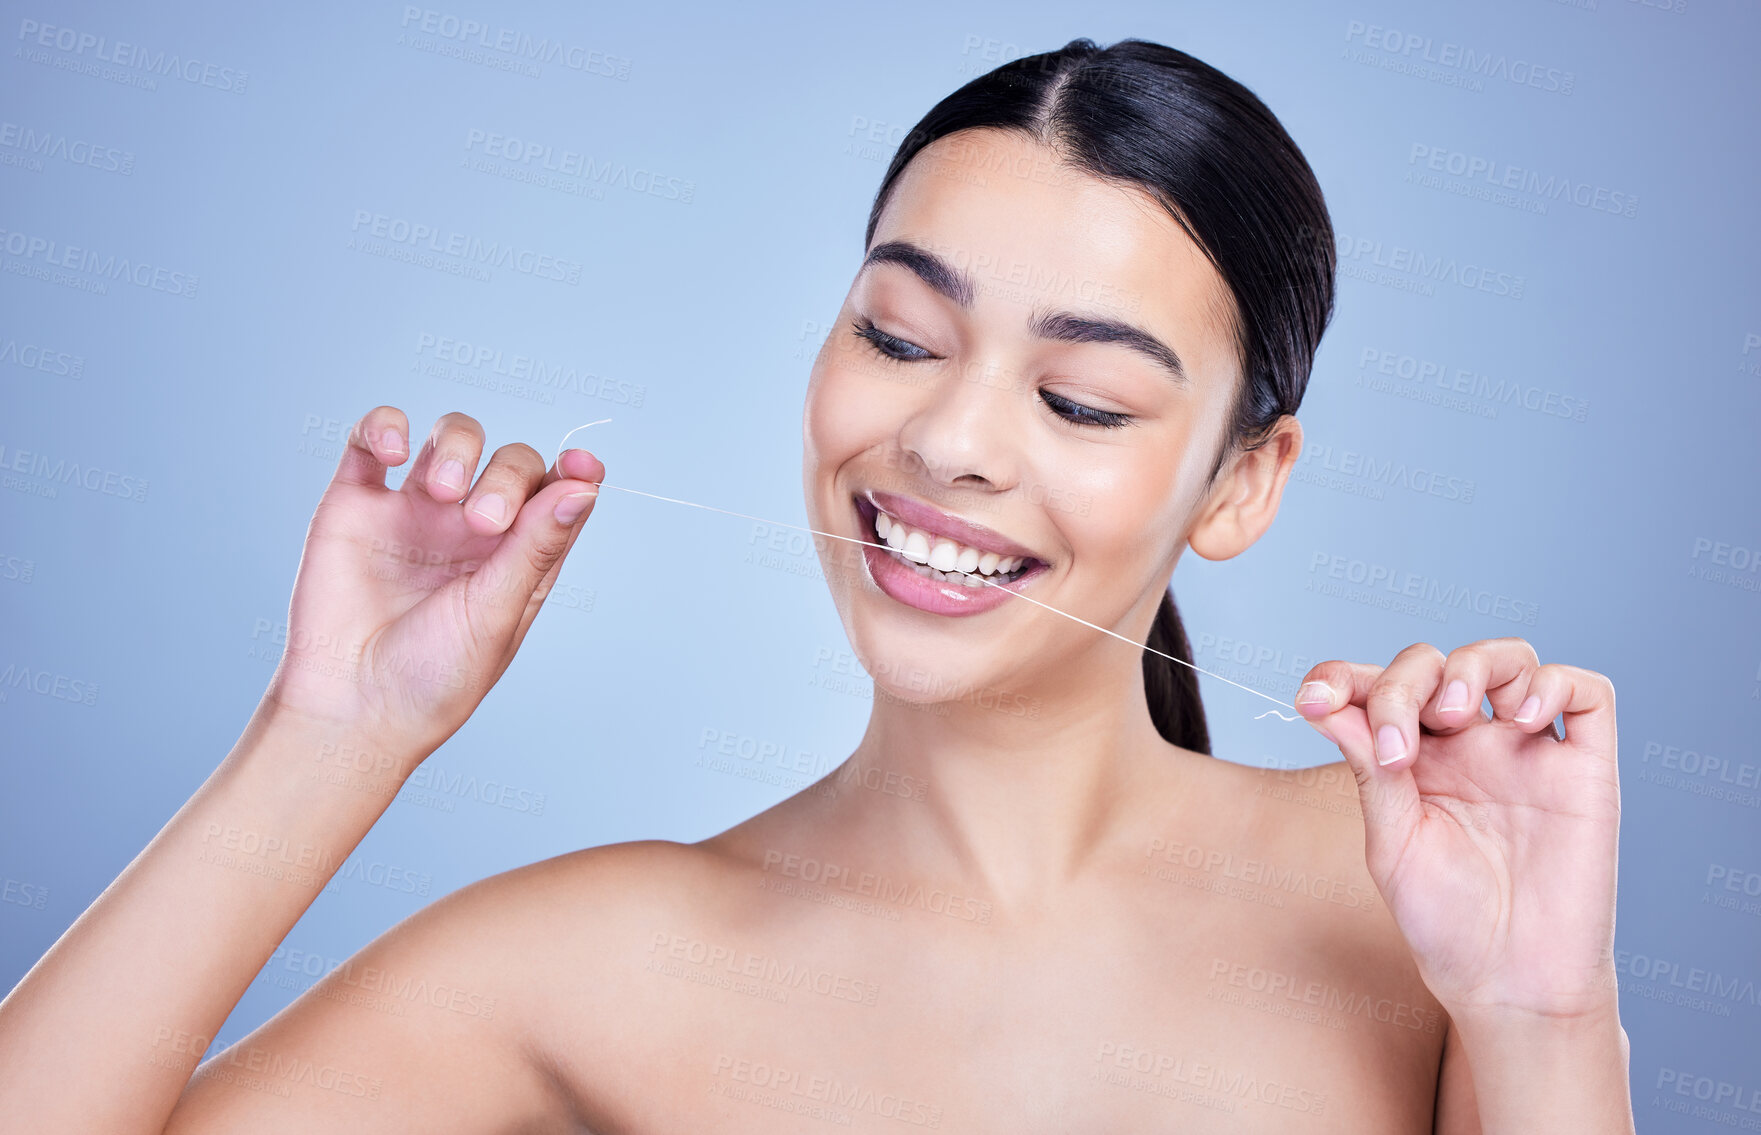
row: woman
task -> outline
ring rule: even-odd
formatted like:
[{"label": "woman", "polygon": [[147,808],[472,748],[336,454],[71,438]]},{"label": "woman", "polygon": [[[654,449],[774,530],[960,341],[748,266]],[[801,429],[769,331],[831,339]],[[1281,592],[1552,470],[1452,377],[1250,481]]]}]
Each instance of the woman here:
[{"label": "woman", "polygon": [[1274,774],[1212,758],[1193,673],[1013,596],[1006,589],[1189,659],[1167,583],[1184,547],[1212,560],[1237,556],[1270,527],[1302,440],[1295,414],[1333,299],[1332,237],[1319,187],[1292,140],[1249,91],[1189,56],[1151,43],[1079,41],[979,77],[933,109],[898,151],[874,201],[863,264],[812,372],[803,421],[805,493],[812,527],[848,538],[821,550],[836,606],[877,693],[867,732],[843,767],[771,809],[695,845],[653,840],[594,847],[480,881],[405,919],[240,1043],[197,1066],[205,1047],[267,958],[417,765],[459,727],[510,662],[594,503],[605,468],[588,453],[502,445],[476,479],[485,433],[460,413],[438,420],[397,492],[383,478],[408,457],[405,415],[382,405],[359,420],[312,522],[293,593],[287,653],[240,742],[202,788],[0,1006],[0,1110],[29,1131],[773,1131],[783,1127],[977,1131],[1631,1131],[1632,1120],[1611,956],[1618,802],[1612,688],[1603,675],[1538,659],[1520,638],[1403,649],[1386,667],[1329,660],[1307,674],[1298,708],[1346,759],[1318,770]]}]

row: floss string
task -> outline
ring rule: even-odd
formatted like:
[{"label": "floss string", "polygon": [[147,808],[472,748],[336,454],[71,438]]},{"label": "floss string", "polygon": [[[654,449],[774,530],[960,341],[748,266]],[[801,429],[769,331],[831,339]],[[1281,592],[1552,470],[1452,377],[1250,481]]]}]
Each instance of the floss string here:
[{"label": "floss string", "polygon": [[[1153,654],[1229,684],[1285,708],[1296,708],[1260,691],[1155,649],[1021,593],[1012,591],[988,580],[980,580],[985,586],[998,588],[1017,599],[1022,599]],[[867,541],[769,519],[600,481],[599,488],[610,488],[624,492],[813,534],[892,552],[890,546],[872,541]],[[578,431],[595,425],[608,423],[612,419],[603,419],[574,428],[565,435],[552,462],[553,469],[567,445],[568,438]],[[1295,721],[1301,718],[1286,715],[1275,709],[1256,715],[1255,721],[1274,714],[1284,721]]]}]

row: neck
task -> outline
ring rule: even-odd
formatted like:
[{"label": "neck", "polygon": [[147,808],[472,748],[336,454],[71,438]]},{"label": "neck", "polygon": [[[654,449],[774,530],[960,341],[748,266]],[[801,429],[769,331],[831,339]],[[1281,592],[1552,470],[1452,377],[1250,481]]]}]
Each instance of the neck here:
[{"label": "neck", "polygon": [[1153,726],[1144,692],[1139,651],[1104,637],[1076,655],[1061,657],[1053,673],[1013,691],[988,690],[956,700],[906,704],[877,685],[874,711],[851,763],[861,766],[862,785],[895,796],[884,803],[865,791],[842,795],[852,806],[841,818],[873,853],[902,857],[912,872],[966,887],[1007,911],[1044,903],[1052,889],[1070,882],[1126,827],[1126,817],[1150,797],[1149,778],[1167,779],[1171,750]]}]

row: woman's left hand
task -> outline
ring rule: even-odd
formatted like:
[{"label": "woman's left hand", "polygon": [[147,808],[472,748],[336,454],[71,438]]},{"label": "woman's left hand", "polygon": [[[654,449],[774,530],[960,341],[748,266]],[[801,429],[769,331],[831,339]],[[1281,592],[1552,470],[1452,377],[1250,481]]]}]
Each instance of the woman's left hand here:
[{"label": "woman's left hand", "polygon": [[[1509,637],[1476,641],[1445,655],[1431,644],[1417,643],[1399,652],[1387,667],[1333,660],[1318,664],[1306,675],[1296,708],[1339,747],[1356,775],[1364,814],[1367,867],[1410,947],[1426,986],[1452,1016],[1578,1018],[1614,1012],[1617,995],[1612,957],[1619,805],[1614,689],[1605,675],[1569,665],[1542,664],[1526,639]],[[1311,682],[1322,683],[1328,694],[1321,702],[1303,702]],[[1552,723],[1563,712],[1563,740]],[[1492,704],[1490,718],[1481,709],[1482,695]]]}]

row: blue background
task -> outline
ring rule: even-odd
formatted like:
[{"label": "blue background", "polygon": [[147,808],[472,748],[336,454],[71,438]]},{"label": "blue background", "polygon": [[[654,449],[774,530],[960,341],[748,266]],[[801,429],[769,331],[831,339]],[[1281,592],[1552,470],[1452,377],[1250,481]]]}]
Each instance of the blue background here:
[{"label": "blue background", "polygon": [[[571,426],[613,418],[576,438],[606,460],[610,482],[802,524],[800,403],[810,363],[858,264],[867,208],[892,149],[924,110],[975,73],[1075,38],[1148,37],[1189,51],[1251,86],[1281,118],[1315,167],[1343,241],[1339,302],[1301,412],[1309,444],[1273,530],[1233,562],[1185,557],[1174,584],[1202,665],[1288,701],[1307,667],[1330,656],[1384,663],[1406,644],[1522,634],[1548,659],[1604,671],[1618,688],[1624,807],[1617,954],[1641,1130],[1708,1131],[1756,1118],[1656,1089],[1666,1070],[1761,1090],[1761,790],[1761,568],[1756,421],[1761,405],[1761,305],[1756,208],[1761,9],[1738,0],[1434,4],[942,3],[835,13],[822,6],[482,4],[426,10],[379,2],[149,13],[124,4],[9,4],[0,74],[0,798],[0,987],[10,987],[186,800],[235,741],[271,674],[305,527],[351,421],[379,402],[406,409],[418,438],[450,409],[550,454]],[[843,759],[862,732],[870,697],[803,536],[608,491],[517,660],[472,720],[436,754],[267,966],[217,1040],[228,1045],[394,921],[467,881],[582,846],[650,836],[695,841],[767,807]],[[503,267],[480,279],[363,250],[361,214],[514,246],[576,267],[572,283]],[[1264,701],[1204,678],[1216,753],[1245,764],[1307,766],[1338,755],[1306,727],[1254,718]],[[587,156],[599,175],[536,185],[476,140],[492,133]],[[108,61],[44,25],[181,58],[191,79]],[[48,241],[150,266],[142,284],[46,265]],[[563,49],[541,65],[446,33],[466,18]],[[1389,604],[1409,583],[1473,600]],[[544,360],[550,383],[507,379],[515,356]],[[84,471],[74,484],[30,470],[42,460]]]}]

